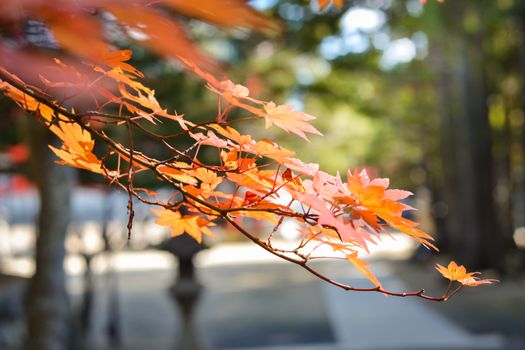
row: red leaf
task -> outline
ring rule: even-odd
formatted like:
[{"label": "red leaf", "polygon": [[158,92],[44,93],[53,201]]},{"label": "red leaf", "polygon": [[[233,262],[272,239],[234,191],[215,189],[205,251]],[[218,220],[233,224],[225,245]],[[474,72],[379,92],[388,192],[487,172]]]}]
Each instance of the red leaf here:
[{"label": "red leaf", "polygon": [[242,205],[245,206],[252,204],[260,200],[260,196],[255,193],[250,191],[246,191]]}]

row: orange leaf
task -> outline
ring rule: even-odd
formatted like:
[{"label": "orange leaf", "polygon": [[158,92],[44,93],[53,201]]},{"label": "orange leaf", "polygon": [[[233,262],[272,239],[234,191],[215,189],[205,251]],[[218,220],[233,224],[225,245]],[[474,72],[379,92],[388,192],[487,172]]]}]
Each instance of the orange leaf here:
[{"label": "orange leaf", "polygon": [[289,168],[281,174],[282,179],[287,182],[288,182],[289,187],[291,185],[294,190],[297,191],[304,191],[304,188],[302,184],[301,179],[297,176],[294,177],[291,170]]},{"label": "orange leaf", "polygon": [[[30,96],[26,94],[9,84],[3,81],[0,81],[0,91],[16,102],[21,108],[29,112],[34,113],[41,117],[47,121],[51,121],[54,116],[54,112],[52,108],[42,104]],[[17,79],[14,75],[13,77]]]},{"label": "orange leaf", "polygon": [[202,195],[206,197],[222,182],[223,178],[218,176],[214,171],[209,170],[205,168],[199,168],[194,171],[195,177],[201,181],[200,188],[203,192],[202,191]]},{"label": "orange leaf", "polygon": [[191,17],[196,17],[223,27],[244,27],[259,30],[275,30],[279,27],[276,21],[258,12],[251,7],[243,0],[216,0],[212,1],[206,0],[164,0],[163,2],[178,12],[182,13]]},{"label": "orange leaf", "polygon": [[183,28],[174,20],[163,15],[159,12],[147,7],[128,4],[123,4],[112,2],[104,7],[121,21],[128,25],[130,36],[142,45],[162,56],[179,59],[181,57],[191,61],[200,66],[211,66],[211,61],[202,54],[194,44],[187,36]]},{"label": "orange leaf", "polygon": [[356,170],[355,173],[347,172],[347,185],[341,189],[350,196],[336,196],[335,198],[338,202],[354,206],[360,206],[365,208],[355,211],[356,214],[363,214],[362,218],[373,227],[377,225],[378,220],[374,216],[374,215],[386,221],[389,226],[412,237],[413,239],[426,246],[436,250],[438,249],[430,242],[433,238],[423,231],[416,228],[417,223],[407,219],[402,216],[404,211],[412,208],[397,201],[405,198],[411,194],[410,192],[398,190],[387,190],[389,183],[388,179],[375,179],[371,181],[364,169],[359,174]]},{"label": "orange leaf", "polygon": [[58,126],[54,125],[50,125],[49,129],[60,138],[63,142],[61,149],[58,149],[52,146],[49,146],[52,151],[62,160],[62,163],[75,167],[88,170],[96,173],[103,174],[104,172],[102,168],[101,162],[92,152],[94,146],[94,142],[90,133],[82,129],[81,126],[73,122],[69,123],[59,121]]},{"label": "orange leaf", "polygon": [[271,141],[266,139],[262,139],[254,145],[247,145],[242,149],[255,155],[270,158],[280,163],[284,163],[290,160],[291,157],[295,154],[294,152],[284,148]]},{"label": "orange leaf", "polygon": [[118,68],[122,70],[122,71],[126,71],[136,76],[143,77],[143,74],[133,66],[124,62],[131,59],[132,55],[132,50],[116,50],[106,53],[103,58],[103,62],[109,66],[113,68]]},{"label": "orange leaf", "polygon": [[79,11],[74,13],[50,7],[44,7],[37,13],[45,22],[52,32],[54,37],[63,48],[82,58],[90,59],[95,62],[101,62],[109,51],[108,46],[102,34],[102,29],[100,23],[88,15],[82,15],[85,13]]},{"label": "orange leaf", "polygon": [[208,226],[213,226],[215,225],[211,222],[198,215],[188,215],[182,216],[180,212],[164,209],[152,210],[157,216],[157,220],[155,222],[160,225],[168,227],[171,229],[172,236],[178,236],[186,232],[198,242],[202,242],[202,233],[212,237],[214,237],[213,233],[209,230]]},{"label": "orange leaf", "polygon": [[320,10],[322,10],[329,6],[333,4],[335,6],[340,9],[343,7],[343,0],[317,0],[318,5]]},{"label": "orange leaf", "polygon": [[467,272],[466,268],[462,265],[457,265],[457,262],[451,261],[446,268],[440,264],[436,264],[436,268],[442,275],[442,276],[451,281],[456,281],[460,283],[464,286],[468,286],[472,287],[481,285],[486,284],[491,284],[499,281],[492,279],[480,279],[474,276],[480,274],[479,272]]},{"label": "orange leaf", "polygon": [[366,262],[362,260],[357,257],[357,253],[347,254],[347,259],[353,264],[377,287],[381,287],[381,283],[380,282],[376,277],[367,267],[369,264]]},{"label": "orange leaf", "polygon": [[323,136],[322,134],[307,122],[316,118],[303,112],[298,112],[293,110],[293,106],[289,104],[285,105],[277,105],[273,102],[269,102],[264,105],[265,114],[263,116],[266,121],[265,127],[268,128],[273,124],[289,133],[293,133],[308,141],[305,133],[310,133]]},{"label": "orange leaf", "polygon": [[221,135],[230,139],[234,141],[239,145],[251,144],[252,143],[252,139],[250,135],[245,135],[241,134],[236,130],[233,128],[228,126],[224,128],[217,124],[216,124],[209,125],[214,129]]},{"label": "orange leaf", "polygon": [[194,177],[190,175],[183,169],[177,168],[172,166],[162,165],[161,165],[157,167],[158,171],[178,181],[188,184],[192,185],[196,185],[197,181]]},{"label": "orange leaf", "polygon": [[241,174],[231,173],[227,173],[227,178],[240,186],[244,186],[260,193],[266,193],[266,191],[271,190],[273,187],[275,176],[275,170],[264,170],[260,171],[254,168]]}]

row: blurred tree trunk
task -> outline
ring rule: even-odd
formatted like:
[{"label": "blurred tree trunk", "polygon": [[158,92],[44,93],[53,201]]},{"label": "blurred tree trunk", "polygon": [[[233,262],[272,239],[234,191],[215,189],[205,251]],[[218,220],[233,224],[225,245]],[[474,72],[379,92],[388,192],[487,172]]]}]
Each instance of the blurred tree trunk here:
[{"label": "blurred tree trunk", "polygon": [[[525,208],[525,174],[523,160],[525,157],[525,127],[521,127],[521,140],[517,141],[521,143],[521,152],[522,163],[517,165],[522,167],[513,173],[515,173],[514,180],[515,192],[512,193],[511,201],[512,200],[514,204],[515,199],[522,202],[517,204],[518,208]],[[519,57],[520,61],[521,89],[521,113],[525,115],[525,40],[521,40],[520,53]],[[522,0],[517,3],[515,10],[515,14],[519,20],[521,34],[523,39],[525,35],[525,0]],[[520,222],[516,222],[517,226],[524,225],[525,223],[525,213],[523,209],[521,212],[516,214]],[[520,258],[521,260],[520,267],[525,270],[525,252],[521,250]]]},{"label": "blurred tree trunk", "polygon": [[472,267],[483,268],[491,267],[502,268],[503,255],[501,234],[495,209],[493,192],[495,187],[492,150],[491,129],[489,122],[487,100],[488,95],[485,79],[483,40],[481,32],[471,35],[467,35],[464,40],[464,55],[461,64],[462,69],[463,93],[465,109],[460,128],[462,136],[458,150],[460,172],[460,183],[461,203],[463,210],[463,232],[458,247],[464,261]]},{"label": "blurred tree trunk", "polygon": [[56,158],[47,145],[56,143],[56,138],[46,129],[37,123],[31,122],[29,126],[30,143],[32,160],[32,169],[38,188],[40,196],[40,212],[38,224],[38,233],[36,245],[36,271],[30,282],[26,313],[28,334],[25,346],[29,350],[58,350],[67,349],[71,339],[70,333],[71,318],[67,292],[65,284],[66,278],[63,265],[65,254],[64,242],[70,215],[70,199],[71,191],[74,181],[74,173],[73,169],[55,163]]},{"label": "blurred tree trunk", "polygon": [[[488,94],[485,65],[486,56],[483,46],[484,34],[482,12],[483,4],[489,4],[481,1],[474,6],[467,2],[449,2],[445,3],[441,27],[436,36],[438,42],[437,51],[441,58],[436,65],[440,77],[437,88],[439,98],[442,134],[441,139],[441,151],[443,175],[443,195],[448,208],[445,240],[446,246],[457,260],[468,265],[472,268],[495,268],[504,270],[505,236],[502,232],[496,209],[494,194],[495,187],[494,166],[494,159],[492,151],[492,131],[489,123]],[[465,18],[470,18],[470,23],[465,22]],[[452,33],[463,33],[456,36]]]},{"label": "blurred tree trunk", "polygon": [[441,177],[438,181],[441,186],[436,185],[434,197],[437,201],[433,208],[433,214],[436,219],[436,224],[440,231],[438,235],[440,248],[449,251],[455,250],[454,244],[461,231],[461,225],[460,200],[458,190],[458,170],[457,147],[457,112],[453,109],[458,106],[458,102],[455,98],[458,92],[453,90],[457,85],[457,74],[451,70],[450,58],[451,42],[446,43],[441,40],[435,40],[431,50],[431,62],[438,76],[436,80],[436,90],[438,97],[437,110],[440,122],[440,147],[439,151],[441,160]]}]

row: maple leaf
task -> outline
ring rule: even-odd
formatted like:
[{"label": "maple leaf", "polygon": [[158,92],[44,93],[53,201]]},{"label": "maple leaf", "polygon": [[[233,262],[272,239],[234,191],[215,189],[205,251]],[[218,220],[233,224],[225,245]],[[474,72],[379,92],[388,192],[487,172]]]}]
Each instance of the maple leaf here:
[{"label": "maple leaf", "polygon": [[265,193],[270,190],[274,187],[275,179],[275,170],[258,170],[255,168],[251,169],[240,174],[234,173],[228,173],[227,178],[231,181],[239,185],[239,186],[243,186],[260,193]]},{"label": "maple leaf", "polygon": [[297,158],[290,158],[284,165],[289,168],[293,170],[295,170],[304,175],[307,175],[313,177],[319,170],[319,164],[313,163],[305,163],[299,159]]},{"label": "maple leaf", "polygon": [[265,114],[263,116],[266,121],[265,127],[268,128],[273,124],[289,133],[293,133],[308,141],[309,141],[305,134],[305,132],[322,136],[322,134],[307,122],[316,118],[303,112],[294,111],[293,105],[289,104],[281,105],[277,105],[273,102],[269,102],[264,105]]},{"label": "maple leaf", "polygon": [[403,212],[413,208],[397,201],[408,197],[411,193],[406,191],[387,189],[389,183],[388,179],[375,179],[371,181],[365,169],[359,173],[347,171],[347,185],[341,187],[342,192],[348,194],[345,196],[336,196],[335,198],[339,203],[343,203],[353,207],[362,207],[366,210],[360,209],[355,210],[354,213],[359,214],[365,214],[361,217],[373,226],[377,226],[378,219],[374,215],[386,221],[389,226],[412,237],[415,240],[426,246],[438,250],[430,241],[434,239],[431,236],[421,230],[416,228],[417,223],[402,217]]},{"label": "maple leaf", "polygon": [[223,165],[222,165],[225,170],[233,171],[237,171],[243,173],[254,168],[256,162],[256,158],[239,157],[239,152],[235,149],[231,149],[229,152],[221,151],[221,158]]},{"label": "maple leaf", "polygon": [[252,145],[245,145],[242,149],[253,154],[273,159],[279,163],[284,163],[288,161],[296,153],[280,146],[273,142],[267,139],[263,139]]},{"label": "maple leaf", "polygon": [[227,148],[229,145],[228,141],[220,138],[213,132],[209,129],[206,135],[202,133],[195,133],[189,132],[189,136],[191,137],[197,142],[201,145],[211,146],[217,148]]},{"label": "maple leaf", "polygon": [[[314,193],[304,193],[295,191],[291,191],[292,196],[300,202],[316,211],[318,218],[317,222],[318,224],[332,228],[337,231],[340,240],[344,242],[355,242],[362,248],[368,251],[367,243],[370,239],[370,235],[363,230],[358,230],[348,221],[343,217],[336,214],[333,210],[332,203]],[[307,185],[306,180],[303,185]]]},{"label": "maple leaf", "polygon": [[245,194],[244,199],[242,203],[243,206],[246,206],[255,203],[261,199],[259,195],[255,193],[250,191],[246,191]]},{"label": "maple leaf", "polygon": [[91,17],[85,15],[80,11],[76,11],[69,9],[64,9],[59,7],[43,6],[38,10],[37,17],[44,21],[53,34],[54,39],[57,40],[62,48],[73,53],[78,56],[89,59],[95,62],[101,62],[109,50],[109,47],[102,34],[102,28],[101,23]]},{"label": "maple leaf", "polygon": [[95,173],[103,174],[105,172],[102,168],[101,162],[92,152],[94,145],[94,141],[92,138],[90,133],[82,129],[81,125],[71,122],[65,122],[59,121],[58,126],[52,125],[48,128],[63,141],[61,149],[58,149],[52,146],[49,146],[52,151],[62,160],[61,164],[66,164],[75,167],[91,171]]},{"label": "maple leaf", "polygon": [[147,113],[127,103],[126,106],[132,113],[135,113],[147,119],[151,122],[155,122],[152,120],[151,115],[152,114],[165,117],[172,120],[176,120],[182,118],[182,116],[176,115],[170,115],[167,110],[162,108],[156,99],[153,90],[148,93],[147,96],[143,95],[140,91],[136,91],[136,95],[129,93],[126,88],[122,85],[118,87],[122,97],[136,103],[142,107],[146,108],[152,111],[151,113]]},{"label": "maple leaf", "polygon": [[157,169],[160,172],[178,181],[188,184],[193,185],[197,185],[197,180],[193,176],[189,174],[187,169],[183,169],[186,165],[185,163],[181,163],[184,165],[181,167],[162,165],[158,166]]},{"label": "maple leaf", "polygon": [[224,27],[242,27],[260,30],[275,31],[279,29],[279,24],[275,20],[256,11],[243,0],[216,0],[212,1],[206,0],[162,0],[166,5],[171,7],[175,10],[191,17],[199,18]]},{"label": "maple leaf", "polygon": [[131,65],[125,62],[130,60],[132,56],[133,52],[130,50],[114,50],[116,51],[107,52],[103,58],[103,62],[107,65],[113,68],[118,68],[123,71],[126,71],[132,74],[141,77],[145,76],[137,69]]},{"label": "maple leaf", "polygon": [[381,283],[380,282],[377,278],[368,268],[369,263],[363,260],[358,258],[357,253],[351,253],[346,256],[349,261],[364,275],[377,287],[381,287]]},{"label": "maple leaf", "polygon": [[229,170],[236,170],[238,167],[238,162],[237,164],[238,158],[238,152],[235,148],[227,152],[225,151],[221,151],[221,158],[223,165],[224,169]]},{"label": "maple leaf", "polygon": [[451,261],[446,268],[440,264],[436,264],[436,269],[440,272],[443,277],[452,281],[456,281],[460,283],[464,286],[468,286],[472,287],[481,285],[486,284],[491,284],[499,281],[492,279],[480,279],[475,276],[481,273],[477,272],[467,272],[466,268],[462,265],[458,265],[455,261]]},{"label": "maple leaf", "polygon": [[197,242],[201,243],[203,234],[213,237],[214,235],[208,227],[216,225],[199,215],[186,215],[182,216],[180,212],[166,209],[161,209],[159,210],[151,210],[157,217],[155,223],[159,224],[159,225],[168,227],[171,229],[171,233],[173,237],[181,235],[185,232],[195,239]]},{"label": "maple leaf", "polygon": [[339,9],[341,9],[343,6],[343,0],[317,0],[318,5],[320,10],[322,10],[329,6],[333,4],[333,5]]},{"label": "maple leaf", "polygon": [[[0,90],[7,96],[16,102],[20,107],[29,112],[34,113],[41,117],[47,121],[51,121],[54,116],[54,110],[48,106],[40,103],[32,97],[24,93],[6,82],[0,80]],[[16,76],[9,74],[11,78],[18,80]],[[5,72],[4,70],[1,71]]]},{"label": "maple leaf", "polygon": [[204,55],[187,36],[182,26],[173,19],[166,16],[150,7],[134,4],[128,4],[115,1],[111,1],[104,4],[104,8],[110,12],[128,26],[129,32],[142,34],[132,37],[140,44],[163,56],[177,58],[185,58],[202,66],[212,66],[211,60]]},{"label": "maple leaf", "polygon": [[223,178],[219,176],[214,172],[205,168],[199,168],[194,171],[195,177],[201,181],[200,188],[203,192],[202,193],[203,196],[209,196],[214,189],[222,182]]},{"label": "maple leaf", "polygon": [[288,182],[287,187],[291,187],[294,191],[298,191],[301,192],[305,190],[304,186],[302,184],[301,179],[297,176],[294,177],[292,171],[288,167],[281,175],[283,181]]},{"label": "maple leaf", "polygon": [[[247,218],[271,222],[273,224],[277,224],[279,221],[275,214],[269,211],[276,208],[286,212],[287,208],[260,198],[258,195],[253,192],[247,191],[244,198],[234,197],[230,195],[224,197],[229,199],[227,203],[221,203],[219,206],[223,208],[238,208],[240,209],[231,211],[231,213],[240,216]],[[251,210],[244,210],[242,207],[248,206],[249,204]],[[261,209],[259,210],[252,210],[254,209]]]},{"label": "maple leaf", "polygon": [[247,135],[241,134],[236,130],[233,128],[228,126],[224,128],[217,124],[213,124],[209,126],[216,130],[219,134],[232,140],[238,144],[238,145],[242,146],[246,144],[252,144],[253,142],[251,136],[252,135]]},{"label": "maple leaf", "polygon": [[[232,97],[243,98],[247,98],[249,95],[249,90],[248,88],[244,86],[239,84],[235,84],[230,80],[226,80],[219,83],[220,88],[226,93],[230,93]],[[229,100],[229,98],[226,99]]]}]

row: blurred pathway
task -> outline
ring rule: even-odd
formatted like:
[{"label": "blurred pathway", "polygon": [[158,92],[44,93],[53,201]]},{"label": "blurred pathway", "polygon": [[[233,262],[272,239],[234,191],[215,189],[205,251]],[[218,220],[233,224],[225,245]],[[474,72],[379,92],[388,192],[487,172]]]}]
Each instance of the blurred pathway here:
[{"label": "blurred pathway", "polygon": [[[383,350],[448,350],[505,349],[503,339],[496,335],[477,335],[471,334],[437,312],[423,300],[388,297],[375,293],[349,293],[321,282],[297,267],[280,262],[257,247],[242,245],[220,245],[202,254],[198,260],[200,278],[205,287],[198,309],[197,322],[199,340],[204,350]],[[167,290],[173,282],[172,270],[173,266],[163,253],[137,253],[133,259],[136,265],[140,265],[141,254],[149,257],[148,270],[128,272],[123,265],[118,273],[119,303],[123,339],[122,350],[156,349],[175,349],[179,337],[180,321],[176,312],[176,307]],[[103,328],[106,323],[108,296],[103,293],[98,295],[91,349],[110,349],[103,335]],[[324,272],[345,282],[350,278],[355,285],[366,282],[345,263],[327,262],[318,265]],[[407,289],[386,263],[377,262],[375,271],[389,289],[402,291]],[[80,280],[76,277],[71,280],[71,289],[76,296],[80,290]]]}]

